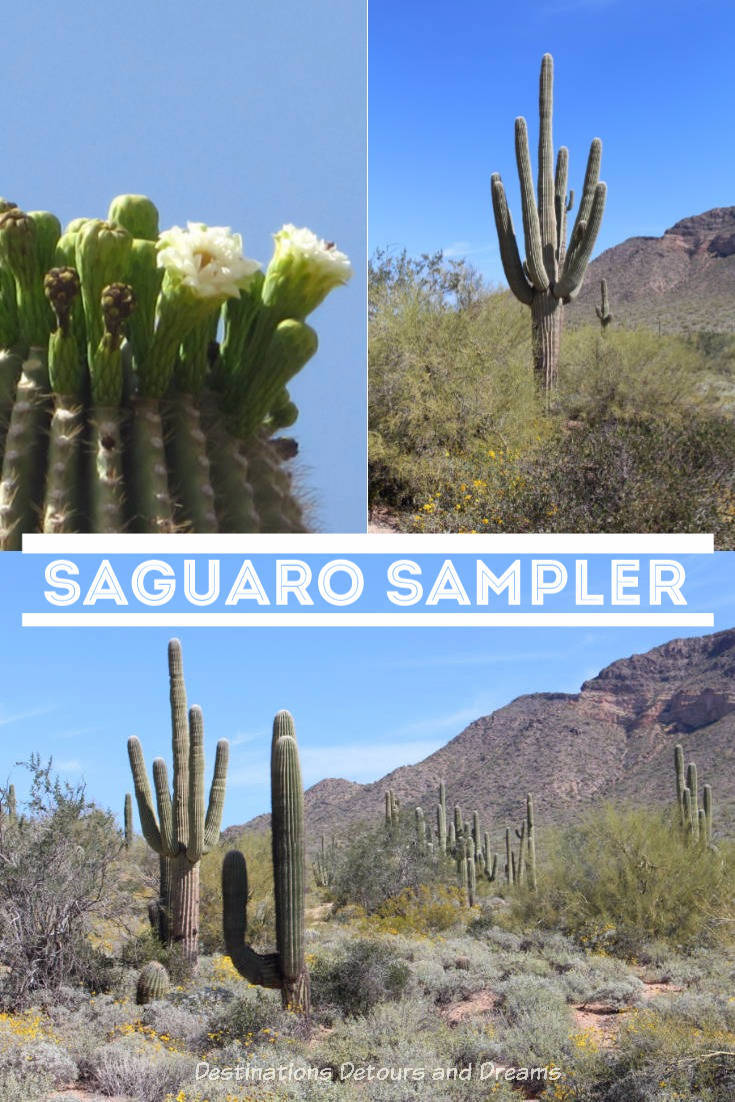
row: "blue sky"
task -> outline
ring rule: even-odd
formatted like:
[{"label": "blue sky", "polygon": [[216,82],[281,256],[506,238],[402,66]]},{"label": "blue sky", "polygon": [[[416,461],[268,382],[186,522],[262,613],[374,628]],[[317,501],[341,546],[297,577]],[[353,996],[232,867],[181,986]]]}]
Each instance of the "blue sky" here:
[{"label": "blue sky", "polygon": [[307,483],[314,491],[318,516],[324,530],[364,530],[365,502],[365,291],[365,0],[323,0],[307,5],[288,0],[269,5],[243,0],[131,2],[117,8],[71,0],[59,7],[32,1],[3,11],[5,113],[0,193],[27,209],[52,209],[64,223],[74,216],[105,216],[110,198],[122,192],[148,193],[159,206],[162,227],[194,220],[232,227],[243,235],[246,254],[266,263],[272,252],[271,236],[285,221],[308,226],[351,255],[356,273],[350,285],[335,292],[311,319],[320,336],[320,351],[291,389],[301,413],[297,430]]},{"label": "blue sky", "polygon": [[[328,775],[363,781],[374,780],[400,764],[421,760],[462,730],[470,722],[528,691],[575,691],[607,663],[682,635],[707,634],[703,631],[678,628],[614,629],[416,629],[394,628],[360,629],[20,629],[19,610],[28,606],[28,576],[17,556],[0,556],[0,590],[6,595],[0,614],[0,779],[14,778],[21,792],[25,773],[13,763],[27,759],[31,751],[54,756],[59,772],[70,779],[85,777],[91,797],[118,812],[130,783],[125,744],[130,733],[141,737],[149,768],[155,755],[170,756],[166,641],[174,634],[182,639],[189,702],[203,707],[209,766],[217,738],[231,739],[232,757],[224,823],[243,822],[269,807],[268,771],[270,726],[274,712],[285,706],[294,713],[307,786]],[[716,631],[735,625],[734,555],[722,552],[688,564],[691,596],[698,605],[715,609]]]},{"label": "blue sky", "polygon": [[438,0],[370,0],[370,197],[369,246],[405,247],[413,255],[438,249],[466,257],[495,283],[502,279],[489,194],[490,173],[502,173],[517,230],[521,227],[513,132],[516,115],[526,115],[535,172],[538,129],[538,80],[541,56],[550,51],[555,61],[554,142],[570,149],[570,183],[579,197],[590,139],[603,138],[602,178],[608,183],[608,201],[596,253],[633,235],[658,235],[681,218],[735,202],[733,152],[728,142],[735,89],[732,62],[735,10],[729,0],[703,0],[696,8],[682,0],[528,0],[520,7],[468,0],[449,5]]}]

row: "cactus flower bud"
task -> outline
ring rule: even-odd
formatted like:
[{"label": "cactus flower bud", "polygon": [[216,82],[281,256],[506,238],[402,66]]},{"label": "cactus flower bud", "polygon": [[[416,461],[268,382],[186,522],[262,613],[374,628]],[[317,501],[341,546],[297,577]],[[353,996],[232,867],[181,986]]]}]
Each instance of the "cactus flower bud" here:
[{"label": "cactus flower bud", "polygon": [[333,288],[348,282],[352,274],[352,267],[347,256],[336,248],[333,242],[324,242],[308,229],[286,224],[274,235],[275,251],[267,269],[263,292],[263,303],[274,308],[281,319],[290,318],[302,320],[316,308]]},{"label": "cactus flower bud", "polygon": [[127,194],[118,196],[111,202],[108,213],[108,221],[119,225],[126,229],[134,238],[155,241],[159,234],[159,217],[157,208],[150,199],[142,195]]},{"label": "cactus flower bud", "polygon": [[74,268],[66,266],[49,269],[44,278],[44,292],[57,318],[58,327],[64,334],[68,334],[69,324],[69,317],[74,301],[80,292],[80,282],[78,274]]},{"label": "cactus flower bud", "polygon": [[110,284],[103,289],[101,297],[101,305],[106,334],[113,338],[116,347],[118,347],[122,334],[122,328],[124,323],[131,315],[136,305],[136,300],[132,288],[128,285],[120,282]]}]

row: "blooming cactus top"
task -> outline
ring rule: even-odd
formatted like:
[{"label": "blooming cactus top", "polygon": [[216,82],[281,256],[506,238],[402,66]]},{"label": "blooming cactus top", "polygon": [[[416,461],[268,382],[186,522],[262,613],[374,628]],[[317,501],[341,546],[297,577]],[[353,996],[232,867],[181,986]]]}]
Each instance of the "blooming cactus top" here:
[{"label": "blooming cactus top", "polygon": [[242,240],[240,235],[231,233],[229,227],[209,227],[202,223],[188,222],[186,230],[175,226],[159,235],[157,266],[165,268],[169,279],[190,288],[195,295],[202,298],[216,298],[237,297],[244,281],[261,267],[258,262],[244,257],[242,253]]},{"label": "blooming cactus top", "polygon": [[274,237],[275,252],[267,269],[263,291],[263,303],[275,309],[279,317],[303,319],[319,305],[333,288],[348,282],[353,272],[348,256],[336,248],[333,242],[325,242],[307,228],[299,228],[287,223]]}]

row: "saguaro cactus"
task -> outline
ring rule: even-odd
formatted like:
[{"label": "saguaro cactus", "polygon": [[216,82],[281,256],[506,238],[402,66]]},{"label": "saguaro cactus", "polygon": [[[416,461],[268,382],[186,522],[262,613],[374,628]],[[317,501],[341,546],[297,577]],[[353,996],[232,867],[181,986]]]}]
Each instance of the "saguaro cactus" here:
[{"label": "saguaro cactus", "polygon": [[539,100],[540,121],[538,155],[538,204],[534,192],[526,120],[520,116],[515,123],[516,157],[520,183],[526,260],[521,260],[504,188],[499,174],[492,175],[492,200],[502,262],[507,280],[514,295],[531,309],[534,367],[539,382],[548,397],[557,380],[563,304],[573,299],[579,292],[601,223],[606,197],[606,185],[598,180],[602,145],[598,138],[592,139],[581,201],[567,249],[567,214],[573,205],[573,191],[567,197],[568,151],[565,146],[559,149],[554,171],[552,131],[553,59],[548,53],[542,59]]},{"label": "saguaro cactus", "polygon": [[603,333],[612,320],[613,316],[610,312],[609,307],[608,288],[606,279],[600,280],[601,302],[600,306],[595,307],[596,314],[600,322]]},{"label": "saguaro cactus", "polygon": [[172,943],[180,945],[187,959],[196,962],[198,951],[199,903],[199,861],[218,842],[224,801],[229,746],[227,740],[220,740],[217,744],[213,776],[208,804],[205,808],[203,722],[201,709],[195,706],[188,713],[179,640],[170,640],[168,649],[173,753],[173,798],[169,786],[166,763],[159,757],[152,764],[158,815],[154,806],[140,742],[135,736],[128,740],[128,749],[142,831],[147,843],[160,857],[168,859],[168,872],[170,876],[170,935]]},{"label": "saguaro cactus", "polygon": [[[242,254],[242,239],[227,228],[194,223],[159,233],[157,209],[145,196],[125,195],[113,199],[106,219],[75,218],[62,234],[57,218],[48,212],[23,213],[15,204],[0,199],[0,549],[19,550],[23,532],[199,531],[204,532],[305,531],[302,509],[294,496],[287,462],[295,453],[295,442],[275,441],[274,434],[292,425],[299,415],[286,386],[317,351],[317,335],[305,320],[331,290],[351,278],[351,263],[334,245],[288,223],[275,236],[275,252],[265,270]],[[223,343],[217,343],[218,323],[223,323]]]},{"label": "saguaro cactus", "polygon": [[248,886],[246,858],[239,850],[227,852],[222,868],[223,930],[227,952],[238,971],[253,984],[281,989],[283,1006],[308,1016],[310,1009],[310,983],[304,955],[304,917],[305,849],[303,791],[298,752],[292,716],[286,711],[280,711],[274,719],[271,759],[272,840],[277,952],[259,955],[246,943]]},{"label": "saguaro cactus", "polygon": [[680,826],[685,835],[694,841],[700,842],[703,846],[708,847],[712,845],[713,813],[712,789],[709,784],[703,786],[702,795],[703,808],[699,807],[697,768],[695,762],[690,762],[685,771],[683,747],[677,743],[674,754],[677,808]]},{"label": "saguaro cactus", "polygon": [[131,847],[134,835],[132,804],[132,797],[130,793],[126,793],[124,800],[124,836],[126,849]]}]

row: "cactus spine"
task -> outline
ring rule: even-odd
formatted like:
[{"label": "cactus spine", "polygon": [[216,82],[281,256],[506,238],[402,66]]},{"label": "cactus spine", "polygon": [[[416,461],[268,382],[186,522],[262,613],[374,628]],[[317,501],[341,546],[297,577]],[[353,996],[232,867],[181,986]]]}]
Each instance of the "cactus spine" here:
[{"label": "cactus spine", "polygon": [[142,831],[147,843],[161,858],[166,859],[170,885],[170,939],[175,944],[180,945],[186,958],[195,963],[198,955],[199,901],[199,864],[201,857],[218,843],[224,800],[229,746],[226,740],[220,740],[217,745],[214,769],[208,804],[205,809],[203,723],[201,709],[192,706],[188,714],[179,640],[173,639],[168,647],[173,757],[173,797],[170,790],[165,762],[160,758],[154,759],[153,768],[157,813],[154,806],[140,742],[133,736],[127,743]]},{"label": "cactus spine", "polygon": [[503,185],[499,174],[492,175],[492,201],[504,272],[514,296],[531,308],[534,368],[538,380],[548,397],[556,385],[560,344],[563,305],[579,293],[601,222],[606,198],[606,185],[599,181],[601,142],[595,137],[590,149],[582,197],[573,230],[567,247],[566,221],[573,202],[573,192],[567,196],[568,150],[564,147],[559,148],[555,172],[553,166],[552,117],[553,97],[553,58],[547,53],[542,59],[539,94],[538,206],[533,184],[526,119],[518,117],[515,124],[516,157],[520,183],[526,260],[522,263]]},{"label": "cactus spine", "polygon": [[223,907],[223,929],[226,948],[237,970],[253,984],[281,989],[283,1006],[308,1016],[310,1011],[310,982],[304,956],[304,918],[305,852],[303,788],[293,720],[289,712],[281,711],[274,718],[271,760],[272,841],[277,953],[258,954],[246,943],[247,867],[244,855],[235,849],[227,853],[222,870]]},{"label": "cactus spine", "polygon": [[610,312],[609,307],[608,289],[606,279],[602,279],[600,283],[601,299],[601,303],[599,307],[595,307],[596,314],[601,324],[603,334],[614,317]]},{"label": "cactus spine", "polygon": [[165,967],[156,961],[151,961],[143,967],[138,977],[136,993],[136,1004],[141,1005],[165,998],[169,990],[169,977]]}]

